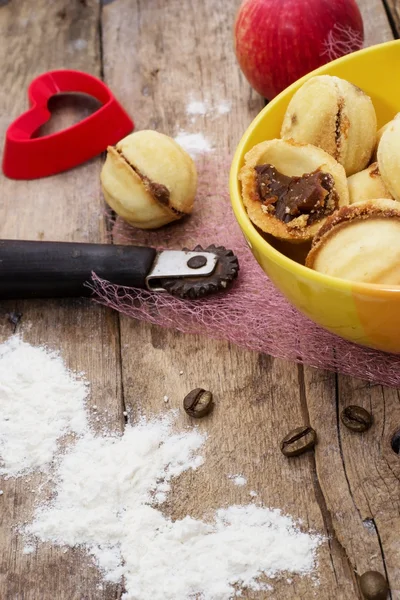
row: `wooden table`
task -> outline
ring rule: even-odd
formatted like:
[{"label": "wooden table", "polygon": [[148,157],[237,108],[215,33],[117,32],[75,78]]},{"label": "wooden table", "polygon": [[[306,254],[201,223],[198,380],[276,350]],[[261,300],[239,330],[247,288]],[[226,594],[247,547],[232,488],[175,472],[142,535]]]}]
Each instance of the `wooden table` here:
[{"label": "wooden table", "polygon": [[[388,576],[393,600],[400,599],[400,458],[390,449],[390,436],[400,424],[400,394],[395,390],[249,352],[225,343],[179,333],[131,320],[84,299],[1,303],[0,334],[3,341],[13,332],[6,315],[11,309],[24,313],[18,329],[29,343],[43,343],[60,350],[70,368],[85,372],[91,383],[91,400],[102,412],[106,407],[109,426],[122,430],[125,407],[157,413],[164,409],[163,396],[168,394],[171,406],[180,407],[184,394],[193,387],[203,386],[214,391],[218,406],[212,418],[199,426],[208,430],[206,468],[182,476],[174,486],[168,510],[175,519],[188,513],[196,517],[223,504],[248,502],[248,490],[256,489],[265,505],[279,507],[304,521],[305,527],[325,533],[329,539],[319,553],[319,588],[307,579],[276,583],[274,598],[340,600],[360,598],[355,575],[374,568]],[[201,130],[214,141],[220,153],[231,154],[244,130],[263,105],[263,100],[250,88],[237,67],[232,48],[232,23],[239,0],[103,0],[3,0],[0,4],[0,107],[2,136],[10,120],[26,108],[26,87],[34,76],[54,68],[78,68],[104,78],[136,120],[137,129],[154,128],[175,136],[179,127],[189,132],[193,126],[185,109],[189,91],[213,104],[226,97],[232,104],[232,112],[217,120],[202,119]],[[102,159],[98,158],[68,173],[28,183],[1,179],[0,237],[44,240],[107,241],[99,179]],[[0,545],[0,599],[5,600],[111,600],[121,597],[121,588],[111,585],[99,591],[99,574],[81,551],[43,547],[34,555],[22,555],[22,540],[11,527],[31,517],[34,499],[23,480],[2,481]],[[396,0],[358,0],[364,18],[367,45],[389,40],[400,30],[400,2]],[[311,422],[321,438],[315,453],[288,461],[276,450],[280,439],[295,425]],[[373,412],[376,426],[364,436],[352,435],[339,423],[339,411],[350,403],[360,404]],[[58,128],[82,115],[82,110],[71,101],[60,115],[56,106],[54,123]],[[232,485],[226,474],[246,472],[247,489]],[[215,185],[224,186],[228,175],[224,171]],[[246,598],[261,597],[247,593]]]}]

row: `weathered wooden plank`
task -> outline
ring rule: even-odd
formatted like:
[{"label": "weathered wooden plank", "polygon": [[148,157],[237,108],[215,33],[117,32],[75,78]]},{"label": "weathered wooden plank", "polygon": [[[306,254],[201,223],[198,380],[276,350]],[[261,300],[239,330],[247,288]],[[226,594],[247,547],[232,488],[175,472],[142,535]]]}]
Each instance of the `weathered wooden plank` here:
[{"label": "weathered wooden plank", "polygon": [[[38,73],[57,68],[76,68],[99,75],[101,71],[99,37],[99,1],[93,0],[67,2],[59,0],[53,2],[21,0],[0,7],[0,44],[2,59],[0,67],[0,129],[2,138],[9,122],[27,108],[26,90],[29,83]],[[27,341],[60,350],[68,366],[75,370],[85,372],[92,384],[91,402],[103,412],[107,407],[109,427],[119,427],[123,423],[120,382],[118,325],[116,315],[85,300],[2,303],[0,313],[0,340],[4,340],[13,332],[5,314],[15,308],[24,313],[19,330]],[[0,597],[9,600],[23,598],[27,600],[80,600],[84,598],[111,600],[117,593],[116,586],[97,587],[100,583],[99,575],[82,552],[40,547],[36,554],[22,555],[23,541],[11,527],[30,518],[35,500],[34,491],[42,478],[34,476],[28,486],[24,480],[2,481],[2,502],[0,536]],[[30,182],[10,181],[1,176],[0,237],[5,238],[90,241],[104,241],[104,228],[99,187],[100,160],[96,159],[68,173]],[[75,104],[55,117],[54,123],[46,125],[46,132],[62,127],[85,115],[87,105]]]}]

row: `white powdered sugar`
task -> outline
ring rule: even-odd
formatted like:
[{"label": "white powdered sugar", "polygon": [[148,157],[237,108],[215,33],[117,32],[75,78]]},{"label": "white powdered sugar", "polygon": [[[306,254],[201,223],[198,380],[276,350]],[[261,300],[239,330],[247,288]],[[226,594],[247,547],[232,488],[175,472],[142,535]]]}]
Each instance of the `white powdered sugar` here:
[{"label": "white powdered sugar", "polygon": [[84,401],[88,393],[87,384],[73,375],[66,369],[60,356],[41,347],[35,347],[23,342],[19,337],[14,336],[0,346],[0,475],[18,476],[31,470],[44,468],[50,463],[57,448],[57,439],[68,433],[83,434],[87,428],[87,422]]},{"label": "white powdered sugar", "polygon": [[[14,337],[0,347],[0,450],[4,466],[3,474],[23,476],[34,469],[43,469],[56,457],[52,470],[48,470],[48,479],[54,489],[50,501],[39,501],[31,522],[18,529],[27,538],[23,554],[29,555],[35,552],[40,542],[49,542],[59,546],[84,548],[92,555],[106,581],[124,584],[123,600],[228,600],[241,595],[246,588],[260,593],[260,599],[273,592],[273,578],[312,574],[316,566],[317,549],[323,540],[321,536],[301,531],[293,519],[277,510],[253,503],[224,507],[211,515],[204,506],[206,517],[197,520],[188,515],[179,520],[172,520],[163,513],[163,504],[167,501],[173,480],[187,470],[206,469],[201,453],[207,437],[193,426],[177,432],[176,421],[177,411],[170,410],[164,415],[126,425],[123,435],[95,434],[88,425],[85,406],[88,391],[86,383],[68,371],[59,356],[43,348],[35,348]],[[61,452],[56,440],[68,433],[74,433],[67,449]],[[244,475],[230,476],[237,485],[243,485]],[[98,412],[93,408],[91,419],[99,419]]]},{"label": "white powdered sugar", "polygon": [[209,141],[205,137],[202,133],[189,133],[185,131],[180,131],[178,135],[175,137],[175,141],[193,158],[197,158],[199,155],[210,152],[213,148]]}]

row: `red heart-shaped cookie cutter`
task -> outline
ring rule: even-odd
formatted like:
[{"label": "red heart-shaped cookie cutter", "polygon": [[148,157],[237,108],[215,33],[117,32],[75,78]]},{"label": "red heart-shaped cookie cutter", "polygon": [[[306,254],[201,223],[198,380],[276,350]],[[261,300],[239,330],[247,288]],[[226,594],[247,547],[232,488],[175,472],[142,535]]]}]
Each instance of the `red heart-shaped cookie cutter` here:
[{"label": "red heart-shaped cookie cutter", "polygon": [[[58,70],[42,74],[31,82],[28,91],[28,95],[31,108],[15,120],[7,129],[3,158],[3,172],[7,177],[15,179],[33,179],[52,175],[76,166],[103,152],[109,145],[113,145],[134,129],[134,123],[103,82],[90,74],[72,70]],[[64,130],[38,138],[31,138],[50,117],[48,102],[53,95],[65,92],[84,93],[96,98],[102,105],[98,110],[83,120]]]}]

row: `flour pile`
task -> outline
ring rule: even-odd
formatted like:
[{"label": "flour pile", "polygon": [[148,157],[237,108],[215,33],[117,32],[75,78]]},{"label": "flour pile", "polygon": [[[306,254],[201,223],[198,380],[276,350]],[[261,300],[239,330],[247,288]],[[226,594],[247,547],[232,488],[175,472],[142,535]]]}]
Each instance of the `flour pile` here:
[{"label": "flour pile", "polygon": [[[65,454],[59,454],[52,480],[55,492],[52,501],[39,503],[32,522],[20,529],[27,538],[25,553],[30,553],[40,541],[62,546],[82,546],[93,556],[107,581],[125,583],[124,600],[188,600],[196,597],[205,600],[227,600],[242,593],[245,588],[264,593],[272,590],[271,579],[287,573],[303,575],[312,573],[316,566],[316,552],[323,538],[300,531],[292,519],[279,511],[251,503],[245,506],[232,506],[218,510],[205,521],[187,516],[174,522],[163,514],[162,505],[168,498],[172,480],[188,469],[206,468],[200,453],[207,439],[195,427],[176,432],[176,411],[168,410],[165,416],[145,419],[126,427],[123,435],[95,435],[87,424],[84,404],[88,389],[83,381],[69,373],[58,356],[42,348],[33,348],[16,337],[0,346],[0,413],[5,412],[15,425],[2,436],[0,449],[7,472],[17,474],[48,463],[57,449],[57,437],[69,431],[77,434]],[[35,429],[33,435],[22,420],[25,414]],[[14,445],[17,450],[19,460],[10,460]],[[26,458],[31,447],[36,459],[30,461]],[[42,417],[45,436],[39,435]],[[11,407],[13,394],[16,401]],[[28,438],[24,447],[24,434]],[[38,366],[41,374],[35,375]]]},{"label": "flour pile", "polygon": [[[95,557],[107,580],[118,582],[123,574],[129,579],[130,573],[140,569],[145,555],[146,541],[167,522],[157,508],[150,507],[165,501],[170,487],[170,480],[190,468],[195,469],[203,463],[203,459],[194,453],[204,444],[204,438],[195,430],[176,434],[172,432],[173,414],[148,422],[143,420],[134,426],[128,426],[122,437],[85,435],[63,458],[56,474],[57,496],[51,505],[39,507],[33,522],[26,529],[26,533],[33,534],[43,541],[50,541],[56,544],[74,546],[84,544]],[[150,573],[146,567],[144,576],[152,581],[157,570]],[[137,598],[129,593],[125,598]],[[132,589],[129,581],[126,589]]]},{"label": "flour pile", "polygon": [[123,576],[126,589],[124,600],[184,600],[198,593],[205,600],[227,600],[235,594],[235,587],[267,591],[271,586],[258,580],[264,574],[272,578],[282,571],[300,574],[310,573],[314,569],[315,551],[321,540],[296,529],[292,519],[273,510],[254,505],[234,506],[217,511],[211,524],[188,517],[173,522],[162,514],[159,507],[169,490],[171,478],[190,468],[195,469],[203,462],[195,453],[205,441],[195,430],[173,435],[171,417],[129,426],[121,438],[85,436],[62,461],[57,476],[57,496],[53,503],[38,510],[35,519],[25,530],[43,541],[72,546],[85,545],[103,571],[106,580],[117,583]]},{"label": "flour pile", "polygon": [[40,347],[34,347],[13,336],[0,346],[0,475],[18,476],[27,473],[33,469],[43,469],[51,462],[57,449],[57,442],[63,435],[72,433],[80,435],[87,431],[87,421],[84,402],[88,393],[87,383],[70,374],[59,356]]}]

